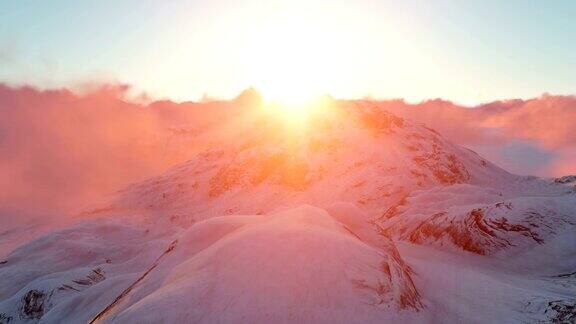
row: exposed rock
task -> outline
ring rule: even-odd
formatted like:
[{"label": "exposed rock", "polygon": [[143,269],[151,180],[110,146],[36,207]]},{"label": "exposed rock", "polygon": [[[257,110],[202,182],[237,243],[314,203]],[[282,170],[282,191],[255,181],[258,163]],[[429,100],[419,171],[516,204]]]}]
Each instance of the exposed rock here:
[{"label": "exposed rock", "polygon": [[557,178],[554,179],[555,182],[561,184],[565,184],[569,183],[576,182],[576,175],[567,175],[569,176],[565,176]]},{"label": "exposed rock", "polygon": [[13,318],[13,317],[8,315],[5,313],[0,313],[0,324],[7,324],[12,322]]},{"label": "exposed rock", "polygon": [[545,312],[550,320],[554,323],[576,323],[576,298],[571,300],[557,300],[548,302],[548,306]]},{"label": "exposed rock", "polygon": [[20,318],[25,319],[40,319],[44,314],[45,307],[45,303],[47,298],[46,294],[40,290],[29,290],[22,298],[21,303],[20,314]]}]

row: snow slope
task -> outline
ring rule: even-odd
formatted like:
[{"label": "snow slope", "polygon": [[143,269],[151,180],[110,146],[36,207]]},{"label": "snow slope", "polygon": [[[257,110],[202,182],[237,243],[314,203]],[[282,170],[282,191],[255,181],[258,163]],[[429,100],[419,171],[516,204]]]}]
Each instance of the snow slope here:
[{"label": "snow slope", "polygon": [[[161,322],[226,322],[239,320],[253,322],[370,322],[384,319],[411,321],[425,319],[425,314],[417,311],[423,308],[418,291],[411,281],[411,270],[401,259],[393,243],[387,238],[357,229],[357,219],[347,223],[345,217],[333,217],[324,210],[309,205],[264,216],[223,216],[196,223],[187,230],[174,235],[120,224],[99,224],[90,222],[52,234],[17,249],[0,269],[0,287],[4,286],[0,314],[18,321],[59,322],[69,318],[83,323],[94,318],[122,293],[122,288],[138,282],[127,296],[98,318],[106,322],[156,323]],[[155,268],[146,275],[145,281],[137,282],[151,264]],[[170,244],[166,237],[177,238]]]}]

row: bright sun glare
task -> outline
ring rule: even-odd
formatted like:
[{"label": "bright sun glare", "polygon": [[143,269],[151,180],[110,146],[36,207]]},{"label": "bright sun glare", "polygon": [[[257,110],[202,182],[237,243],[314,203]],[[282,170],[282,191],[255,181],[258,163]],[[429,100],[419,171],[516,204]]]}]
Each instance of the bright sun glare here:
[{"label": "bright sun glare", "polygon": [[329,93],[329,86],[335,83],[334,73],[337,62],[341,57],[341,51],[335,45],[337,41],[329,37],[334,34],[321,29],[318,25],[310,22],[301,21],[297,23],[280,21],[269,22],[265,28],[259,28],[255,30],[249,44],[246,44],[243,61],[247,62],[247,68],[250,72],[252,84],[260,91],[267,102],[271,102],[290,110],[297,114],[301,114],[318,98]]},{"label": "bright sun glare", "polygon": [[286,101],[273,101],[266,103],[266,108],[270,112],[279,117],[292,126],[303,126],[312,115],[318,113],[319,109],[319,105],[317,101],[311,100],[298,102],[290,98]]}]

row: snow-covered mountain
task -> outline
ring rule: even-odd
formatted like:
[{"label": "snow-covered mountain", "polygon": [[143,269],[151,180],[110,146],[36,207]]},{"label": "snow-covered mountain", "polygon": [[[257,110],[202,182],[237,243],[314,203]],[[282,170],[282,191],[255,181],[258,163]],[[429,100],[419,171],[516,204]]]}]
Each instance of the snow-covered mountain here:
[{"label": "snow-covered mountain", "polygon": [[282,206],[296,206],[306,203],[320,207],[342,201],[353,203],[373,216],[381,214],[385,208],[398,203],[414,190],[463,183],[496,185],[516,178],[473,152],[450,143],[433,130],[393,115],[368,102],[343,102],[339,106],[327,108],[294,126],[265,113],[257,114],[250,110],[230,126],[226,125],[219,131],[227,135],[212,143],[212,148],[164,174],[126,188],[110,203],[95,207],[92,212],[136,211],[141,214],[150,215],[153,220],[171,218],[189,223],[204,218],[229,214],[264,214]]},{"label": "snow-covered mountain", "polygon": [[106,322],[129,323],[232,322],[359,323],[382,322],[478,323],[573,322],[576,316],[576,178],[543,179],[517,176],[503,170],[468,149],[452,144],[434,130],[389,113],[371,101],[340,101],[323,105],[310,115],[289,122],[264,109],[248,108],[233,110],[236,115],[204,132],[209,148],[163,174],[128,187],[82,210],[75,225],[57,230],[17,248],[0,263],[0,323],[27,322]]}]

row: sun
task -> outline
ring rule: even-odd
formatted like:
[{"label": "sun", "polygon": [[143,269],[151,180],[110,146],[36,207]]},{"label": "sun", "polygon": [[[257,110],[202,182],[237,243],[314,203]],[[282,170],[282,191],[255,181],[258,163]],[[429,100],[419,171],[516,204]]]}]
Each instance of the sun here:
[{"label": "sun", "polygon": [[280,100],[270,101],[265,103],[265,108],[270,113],[274,115],[293,127],[300,127],[306,125],[314,114],[316,114],[318,110],[318,104],[311,100],[305,100],[299,101],[289,97],[286,101],[278,101]]},{"label": "sun", "polygon": [[335,74],[338,69],[338,49],[333,46],[334,42],[327,37],[327,33],[317,28],[313,28],[311,24],[298,24],[279,21],[275,23],[268,23],[265,28],[255,30],[249,41],[241,52],[242,60],[245,64],[244,69],[249,76],[249,83],[260,91],[265,101],[287,110],[292,110],[296,114],[301,114],[318,98],[330,94],[331,87],[339,80]]},{"label": "sun", "polygon": [[350,38],[348,29],[340,27],[340,20],[332,17],[343,17],[347,15],[316,15],[313,10],[293,12],[285,12],[285,8],[272,14],[257,15],[244,31],[241,42],[230,48],[230,53],[234,55],[235,62],[239,62],[234,71],[240,82],[247,86],[252,86],[258,90],[264,100],[267,110],[296,125],[301,125],[312,116],[325,113],[325,99],[331,97],[344,97],[354,92],[347,91],[347,86],[351,81],[349,70],[354,70],[355,63],[359,58],[358,53],[367,52],[355,42],[343,41]]},{"label": "sun", "polygon": [[258,86],[262,94],[264,101],[270,104],[287,108],[292,107],[292,109],[302,109],[313,104],[316,99],[322,96],[322,92],[314,89],[314,87],[309,87],[300,80],[290,80],[287,75],[285,75],[286,79],[275,80],[275,78],[270,78],[268,83]]},{"label": "sun", "polygon": [[283,78],[270,78],[268,82],[264,84],[260,87],[266,108],[282,117],[290,121],[298,123],[307,119],[317,111],[322,92],[306,82],[295,76],[292,78],[290,73],[286,72]]},{"label": "sun", "polygon": [[295,106],[302,107],[308,105],[320,96],[328,94],[330,81],[330,74],[327,69],[321,61],[317,59],[316,54],[311,54],[308,50],[312,46],[301,46],[294,48],[283,48],[277,45],[275,49],[268,50],[266,55],[258,59],[259,63],[254,65],[252,71],[256,88],[260,89],[265,100],[269,102],[273,102],[288,106]]}]

